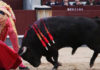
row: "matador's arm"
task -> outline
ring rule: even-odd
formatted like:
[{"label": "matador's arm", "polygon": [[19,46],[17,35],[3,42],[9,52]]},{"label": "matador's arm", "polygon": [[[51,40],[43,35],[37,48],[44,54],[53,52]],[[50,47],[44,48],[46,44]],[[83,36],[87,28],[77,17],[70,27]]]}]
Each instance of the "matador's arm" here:
[{"label": "matador's arm", "polygon": [[[17,33],[14,22],[12,25],[10,18],[8,21],[9,25],[8,34],[12,43],[13,47],[16,52],[18,52],[19,48],[18,37],[17,38]],[[12,20],[12,22],[13,22],[13,21]]]}]

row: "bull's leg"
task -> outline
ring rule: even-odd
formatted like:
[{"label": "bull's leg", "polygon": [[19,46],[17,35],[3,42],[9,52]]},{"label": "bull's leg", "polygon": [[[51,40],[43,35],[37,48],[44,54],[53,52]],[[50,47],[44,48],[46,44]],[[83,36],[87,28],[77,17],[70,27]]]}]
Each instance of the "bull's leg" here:
[{"label": "bull's leg", "polygon": [[53,64],[54,66],[52,70],[57,70],[58,66],[62,64],[58,63],[58,51],[57,51],[53,53],[52,52],[52,56],[46,56],[46,58],[49,62]]},{"label": "bull's leg", "polygon": [[54,65],[53,69],[51,70],[57,70],[57,69],[59,65],[59,63],[55,61],[54,61],[53,57],[46,57],[47,60]]},{"label": "bull's leg", "polygon": [[91,68],[94,64],[94,62],[97,56],[98,56],[98,52],[96,52],[94,51],[93,55],[90,61],[90,66]]},{"label": "bull's leg", "polygon": [[53,58],[52,58],[55,62],[55,64],[56,62],[58,66],[62,66],[62,64],[58,62],[58,56],[53,56]]}]

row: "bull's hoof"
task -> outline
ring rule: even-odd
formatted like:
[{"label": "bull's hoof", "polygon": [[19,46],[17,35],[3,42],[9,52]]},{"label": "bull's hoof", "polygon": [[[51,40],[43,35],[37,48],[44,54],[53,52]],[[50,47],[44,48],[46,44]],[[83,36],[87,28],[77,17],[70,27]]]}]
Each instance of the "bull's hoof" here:
[{"label": "bull's hoof", "polygon": [[94,64],[95,63],[90,61],[90,68],[92,68]]},{"label": "bull's hoof", "polygon": [[93,66],[93,64],[90,64],[90,68],[94,67]]},{"label": "bull's hoof", "polygon": [[53,68],[52,70],[57,70],[57,68]]},{"label": "bull's hoof", "polygon": [[62,64],[58,62],[58,66],[62,66]]},{"label": "bull's hoof", "polygon": [[27,67],[19,67],[19,70],[31,70]]}]

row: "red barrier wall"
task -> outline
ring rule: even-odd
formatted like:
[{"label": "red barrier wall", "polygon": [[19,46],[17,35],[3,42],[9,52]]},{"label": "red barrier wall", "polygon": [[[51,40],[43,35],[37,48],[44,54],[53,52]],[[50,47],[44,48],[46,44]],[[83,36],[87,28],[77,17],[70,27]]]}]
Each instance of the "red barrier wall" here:
[{"label": "red barrier wall", "polygon": [[20,10],[23,9],[23,0],[2,0],[11,6],[12,8],[12,9],[16,10]]},{"label": "red barrier wall", "polygon": [[52,6],[52,15],[55,16],[82,16],[91,17],[100,16],[100,6]]},{"label": "red barrier wall", "polygon": [[27,27],[32,24],[36,21],[36,11],[32,10],[27,10],[29,11],[25,10],[14,10],[16,17],[16,23],[15,24],[19,35],[20,35],[24,34]]},{"label": "red barrier wall", "polygon": [[79,9],[80,8],[84,10],[100,10],[100,6],[98,5],[96,6],[52,6],[52,10],[63,10],[67,11],[68,8],[73,9]]},{"label": "red barrier wall", "polygon": [[67,12],[69,11],[59,10],[60,11],[56,10],[53,10],[52,13],[53,16],[80,16],[91,17],[100,16],[100,10],[98,11],[99,10],[91,11],[71,11]]}]

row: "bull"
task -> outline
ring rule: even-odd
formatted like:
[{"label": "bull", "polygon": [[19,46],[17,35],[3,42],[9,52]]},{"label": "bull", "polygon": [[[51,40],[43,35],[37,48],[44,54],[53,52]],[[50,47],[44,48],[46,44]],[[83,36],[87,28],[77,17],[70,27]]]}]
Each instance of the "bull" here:
[{"label": "bull", "polygon": [[[37,21],[31,26],[30,26],[25,35],[22,41],[22,43],[21,47],[19,51],[19,53],[20,55],[23,51],[23,54],[21,55],[23,59],[27,61],[35,67],[38,67],[40,65],[41,61],[41,57],[44,56],[46,57],[47,61],[48,61],[54,65],[53,69],[51,70],[57,70],[58,66],[59,68],[60,62],[59,64],[58,59],[59,53],[58,55],[58,50],[64,47],[70,47],[68,46],[72,47],[73,51],[72,49],[72,54],[74,54],[78,47],[79,47],[84,44],[88,46],[88,47],[94,51],[93,55],[90,61],[90,67],[92,67],[96,58],[100,52],[100,20],[96,18],[97,19],[86,18],[88,17],[84,17],[78,16],[80,17],[70,16],[61,16],[57,17],[58,16],[54,17],[44,18],[42,19]],[[45,49],[37,36],[35,31],[34,30],[32,26],[35,24],[37,24],[38,27],[47,39],[49,39],[44,26],[43,23],[42,25],[43,21],[46,26],[48,30],[51,34],[53,37],[55,41],[55,44],[51,44],[51,46],[47,46],[48,50]],[[25,49],[26,47],[26,51],[22,49]]]}]

